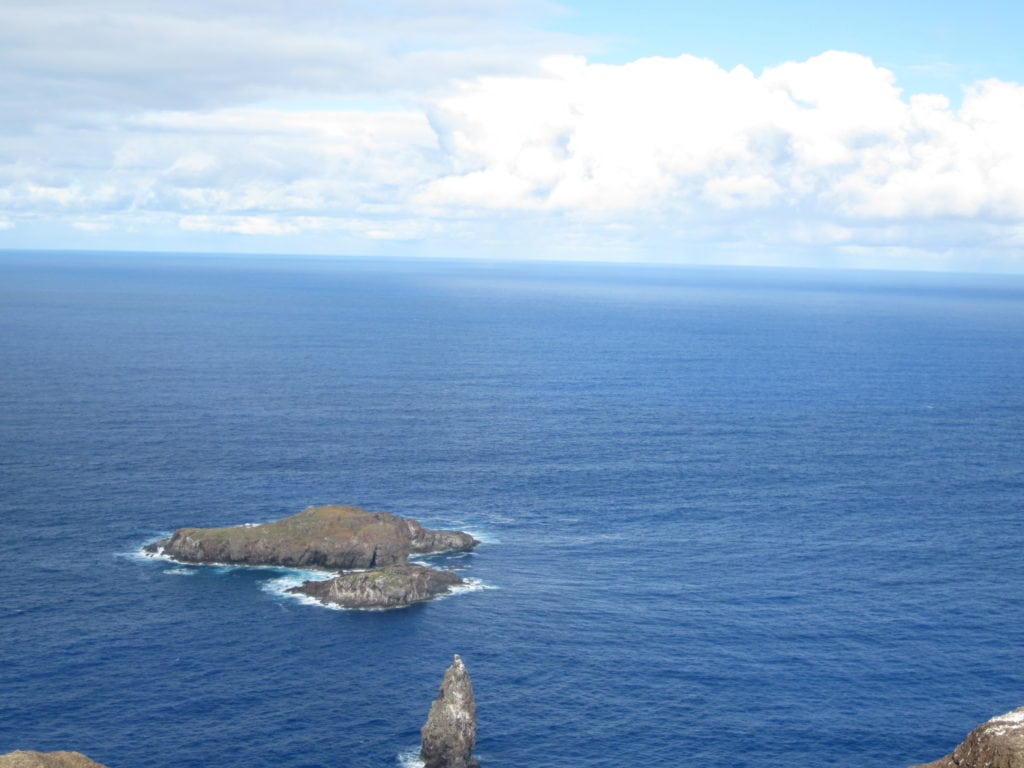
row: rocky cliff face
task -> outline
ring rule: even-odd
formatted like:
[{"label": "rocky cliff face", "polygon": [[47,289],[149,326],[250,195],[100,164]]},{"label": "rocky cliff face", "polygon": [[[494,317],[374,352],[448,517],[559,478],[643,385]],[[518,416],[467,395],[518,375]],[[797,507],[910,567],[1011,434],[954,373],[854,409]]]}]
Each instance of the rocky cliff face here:
[{"label": "rocky cliff face", "polygon": [[404,519],[387,513],[371,513],[357,507],[331,505],[309,508],[295,515],[275,522],[220,528],[185,528],[177,530],[171,537],[148,545],[145,550],[154,553],[162,553],[182,562],[343,569],[376,568],[405,563],[409,554],[470,549],[479,544],[472,536],[458,531],[431,531],[422,527],[417,521]]},{"label": "rocky cliff face", "polygon": [[425,529],[415,520],[406,518],[405,522],[410,535],[410,552],[416,554],[423,554],[440,552],[469,550],[476,546],[479,542],[470,535],[464,532],[443,530],[438,531]]},{"label": "rocky cliff face", "polygon": [[105,768],[104,766],[77,752],[62,751],[43,753],[32,751],[19,750],[0,756],[0,768]]},{"label": "rocky cliff face", "polygon": [[939,760],[913,767],[917,768],[1024,768],[1024,706],[1010,712],[993,718],[973,730],[959,746],[950,754]]},{"label": "rocky cliff face", "polygon": [[427,721],[421,730],[422,739],[421,756],[427,768],[479,768],[479,763],[471,756],[476,740],[476,709],[471,680],[464,664],[459,656],[455,654],[453,663],[446,672],[437,698],[432,704]]},{"label": "rocky cliff face", "polygon": [[458,575],[450,571],[441,571],[418,565],[407,565],[390,566],[365,572],[348,573],[325,581],[306,581],[301,586],[290,588],[289,592],[309,595],[326,604],[334,604],[349,608],[372,609],[388,609],[404,607],[415,603],[427,601],[439,595],[449,593],[452,587],[464,583]]}]

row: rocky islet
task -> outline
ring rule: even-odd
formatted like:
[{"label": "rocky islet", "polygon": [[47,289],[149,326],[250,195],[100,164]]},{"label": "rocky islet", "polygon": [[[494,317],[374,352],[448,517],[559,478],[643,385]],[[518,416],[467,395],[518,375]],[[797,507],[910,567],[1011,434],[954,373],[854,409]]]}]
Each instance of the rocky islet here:
[{"label": "rocky islet", "polygon": [[368,571],[346,573],[328,580],[308,581],[299,586],[288,589],[289,593],[306,595],[326,604],[349,608],[370,608],[385,609],[402,607],[430,600],[438,596],[449,593],[453,587],[465,584],[464,580],[452,571],[445,571],[414,564],[388,566]]},{"label": "rocky islet", "polygon": [[295,515],[277,521],[218,528],[180,528],[169,537],[147,545],[144,551],[189,564],[216,564],[305,568],[344,571],[335,577],[321,581],[309,581],[287,591],[304,594],[322,602],[348,608],[371,609],[400,608],[434,598],[465,582],[456,573],[407,563],[410,555],[472,550],[479,542],[469,534],[461,531],[425,529],[418,521],[383,512],[370,512],[352,505],[312,506]]}]

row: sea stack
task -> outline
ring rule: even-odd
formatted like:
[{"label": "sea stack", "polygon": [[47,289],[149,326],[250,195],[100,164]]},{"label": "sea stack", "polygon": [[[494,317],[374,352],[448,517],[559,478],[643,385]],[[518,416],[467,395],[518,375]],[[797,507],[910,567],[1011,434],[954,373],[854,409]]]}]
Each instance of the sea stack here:
[{"label": "sea stack", "polygon": [[476,709],[470,676],[461,658],[456,653],[452,664],[446,672],[437,697],[430,709],[427,721],[421,730],[422,737],[421,756],[426,768],[480,768],[472,753],[476,739]]},{"label": "sea stack", "polygon": [[953,752],[937,761],[912,767],[916,768],[1024,768],[1024,706],[1007,713],[994,717],[973,730]]}]

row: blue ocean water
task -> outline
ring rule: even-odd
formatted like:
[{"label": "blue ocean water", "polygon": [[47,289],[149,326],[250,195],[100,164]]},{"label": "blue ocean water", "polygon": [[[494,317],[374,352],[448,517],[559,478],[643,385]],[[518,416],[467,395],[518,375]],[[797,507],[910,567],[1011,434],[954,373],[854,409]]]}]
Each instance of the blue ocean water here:
[{"label": "blue ocean water", "polygon": [[[77,749],[112,767],[395,768],[415,752],[426,711],[453,652],[463,655],[474,678],[479,706],[479,755],[485,768],[622,768],[626,766],[900,766],[941,756],[979,721],[1024,703],[1024,278],[742,269],[11,253],[0,255],[0,749]],[[274,519],[326,501],[349,503],[477,532],[486,542],[473,554],[441,559],[488,587],[399,612],[334,612],[280,595],[280,571],[185,567],[137,556],[139,546],[182,525],[225,525]]]}]

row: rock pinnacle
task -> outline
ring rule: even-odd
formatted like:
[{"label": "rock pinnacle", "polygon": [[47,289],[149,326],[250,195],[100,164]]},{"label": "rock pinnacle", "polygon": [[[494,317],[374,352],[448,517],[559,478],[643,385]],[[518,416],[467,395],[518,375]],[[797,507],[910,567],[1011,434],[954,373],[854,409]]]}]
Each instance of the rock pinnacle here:
[{"label": "rock pinnacle", "polygon": [[446,671],[436,700],[432,703],[426,724],[421,729],[422,739],[421,756],[427,768],[478,768],[478,762],[471,756],[476,740],[476,709],[470,676],[461,658],[456,653],[452,664]]}]

